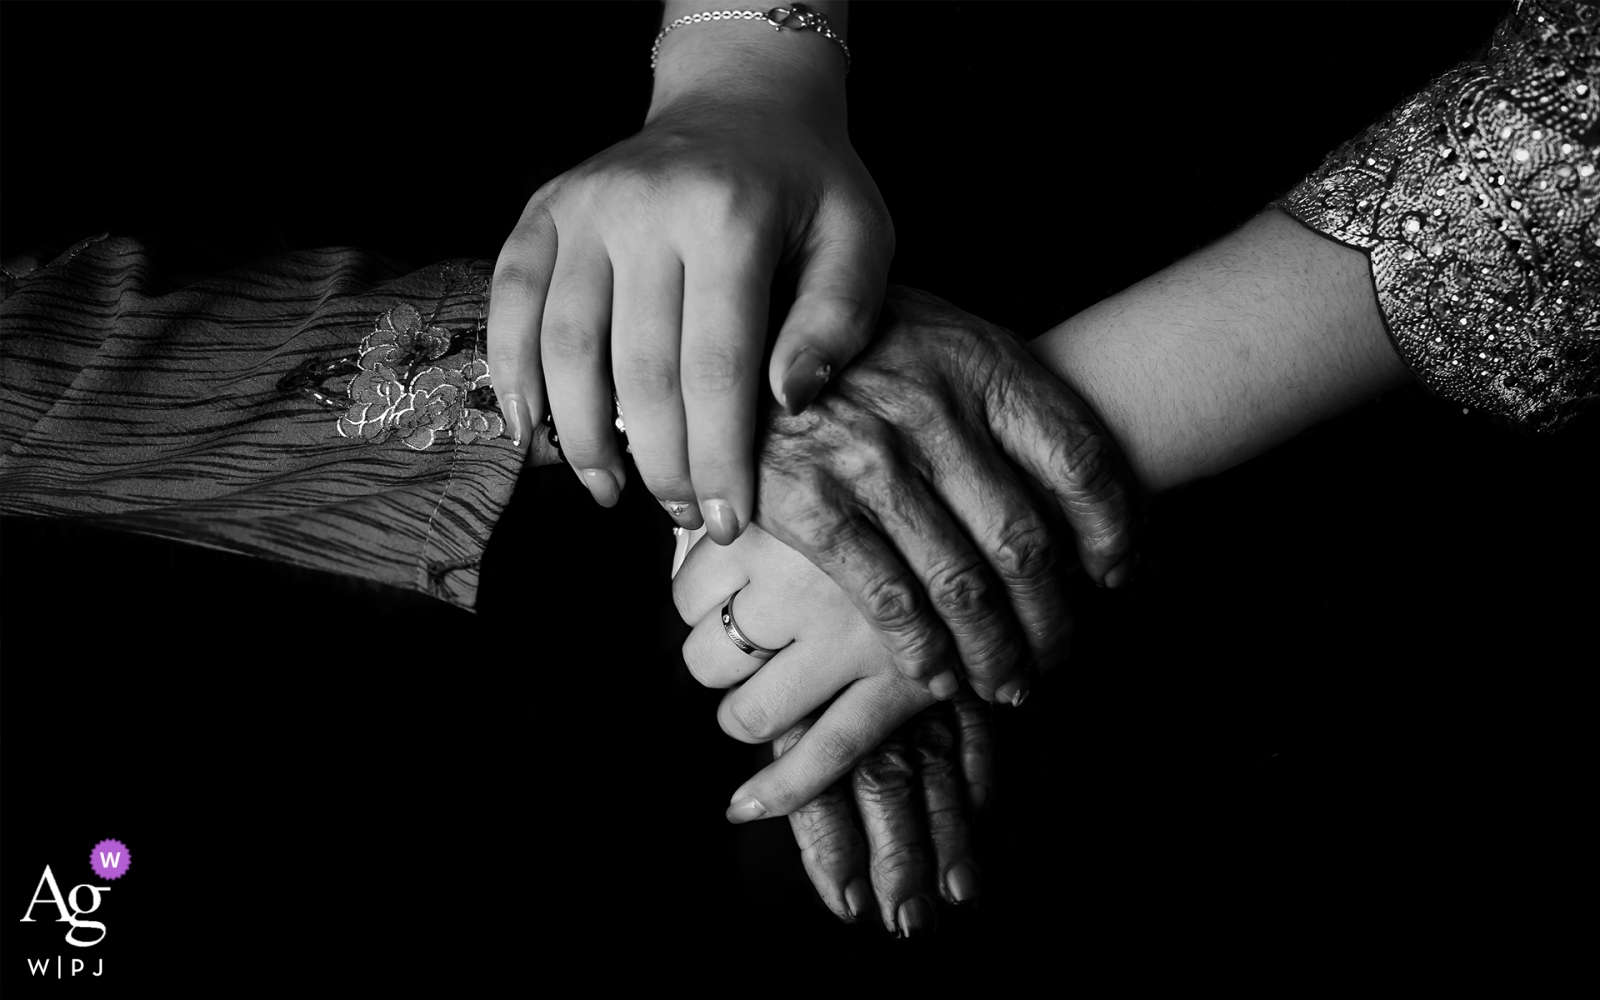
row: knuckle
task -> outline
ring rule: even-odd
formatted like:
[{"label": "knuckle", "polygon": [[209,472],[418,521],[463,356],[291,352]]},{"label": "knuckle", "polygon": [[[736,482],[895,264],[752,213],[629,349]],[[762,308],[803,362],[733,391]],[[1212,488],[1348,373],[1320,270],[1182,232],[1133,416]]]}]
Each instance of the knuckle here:
[{"label": "knuckle", "polygon": [[659,405],[677,399],[679,374],[676,359],[651,351],[636,351],[619,358],[615,372],[621,394],[631,400],[637,400],[647,406]]},{"label": "knuckle", "polygon": [[1079,500],[1086,505],[1097,503],[1115,492],[1118,485],[1110,440],[1098,427],[1091,424],[1083,428],[1083,433],[1056,440],[1050,451],[1051,466],[1060,470],[1068,486]]},{"label": "knuckle", "polygon": [[730,700],[728,713],[733,726],[743,733],[747,742],[766,742],[772,740],[779,732],[772,710],[758,698],[740,698],[736,697]]},{"label": "knuckle", "polygon": [[747,380],[746,367],[740,359],[727,352],[710,351],[696,353],[685,360],[682,371],[683,383],[686,389],[704,396],[727,396],[735,393],[743,387]]},{"label": "knuckle", "polygon": [[990,618],[989,590],[981,565],[974,560],[947,564],[934,572],[928,581],[928,592],[930,600],[945,620],[955,623],[967,623]]},{"label": "knuckle", "polygon": [[866,583],[859,596],[861,605],[867,617],[881,628],[892,633],[903,633],[911,630],[921,621],[921,603],[915,588],[899,572],[881,573]]},{"label": "knuckle", "polygon": [[861,464],[858,471],[863,474],[881,474],[891,471],[897,463],[899,448],[898,434],[888,422],[878,417],[865,415],[852,424],[852,436],[850,452]]},{"label": "knuckle", "polygon": [[944,380],[931,372],[917,372],[914,377],[905,379],[896,385],[895,405],[905,425],[918,428],[922,436],[938,439],[953,437],[963,425],[963,417]]},{"label": "knuckle", "polygon": [[685,643],[683,650],[683,658],[688,669],[697,682],[706,687],[716,687],[715,678],[711,658],[701,654],[691,649],[692,643]]},{"label": "knuckle", "polygon": [[527,302],[535,297],[541,284],[537,270],[515,258],[503,256],[495,269],[491,283],[491,301],[507,304],[519,304]]},{"label": "knuckle", "polygon": [[562,366],[590,368],[597,359],[601,345],[601,339],[582,324],[571,317],[560,312],[547,312],[541,326],[541,350],[546,366],[557,369]]},{"label": "knuckle", "polygon": [[829,823],[818,831],[802,849],[807,850],[819,860],[834,865],[846,863],[852,854],[860,849],[860,834],[852,827],[835,823]]},{"label": "knuckle", "polygon": [[908,756],[900,746],[887,744],[867,754],[856,766],[854,772],[855,785],[859,794],[871,799],[880,799],[906,793],[911,787],[914,769]]},{"label": "knuckle", "polygon": [[795,828],[796,843],[801,852],[811,856],[816,863],[824,865],[836,864],[847,858],[859,845],[859,834],[850,826],[839,823],[824,815],[807,815]]},{"label": "knuckle", "polygon": [[927,851],[920,843],[904,841],[893,841],[884,845],[874,852],[872,859],[872,867],[882,876],[886,878],[915,877],[927,864]]},{"label": "knuckle", "polygon": [[1025,584],[1052,578],[1057,566],[1056,546],[1047,525],[1035,515],[1030,515],[1003,525],[989,548],[989,559],[1001,581],[1008,585]]},{"label": "knuckle", "polygon": [[675,195],[690,210],[699,227],[716,232],[724,232],[738,227],[752,215],[758,200],[754,186],[729,170],[719,166],[706,165],[674,180]]}]

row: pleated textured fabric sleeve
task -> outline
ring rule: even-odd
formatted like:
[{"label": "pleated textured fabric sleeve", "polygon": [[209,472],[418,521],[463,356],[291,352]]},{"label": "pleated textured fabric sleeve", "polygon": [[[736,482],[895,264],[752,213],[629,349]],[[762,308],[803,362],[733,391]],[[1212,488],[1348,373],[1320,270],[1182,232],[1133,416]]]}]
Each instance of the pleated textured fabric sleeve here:
[{"label": "pleated textured fabric sleeve", "polygon": [[1454,68],[1331,156],[1278,206],[1311,228],[1368,254],[1379,301],[1396,348],[1417,377],[1436,393],[1536,430],[1552,430],[1600,397],[1600,39],[1600,8],[1587,3],[1524,1],[1499,25],[1485,59]]},{"label": "pleated textured fabric sleeve", "polygon": [[292,253],[240,268],[162,295],[147,249],[134,240],[99,236],[21,278],[8,275],[0,325],[0,513],[33,517],[65,517],[413,588],[470,609],[476,600],[479,558],[525,460],[504,432],[483,356],[489,262],[453,260],[404,275],[374,256],[348,248]]}]

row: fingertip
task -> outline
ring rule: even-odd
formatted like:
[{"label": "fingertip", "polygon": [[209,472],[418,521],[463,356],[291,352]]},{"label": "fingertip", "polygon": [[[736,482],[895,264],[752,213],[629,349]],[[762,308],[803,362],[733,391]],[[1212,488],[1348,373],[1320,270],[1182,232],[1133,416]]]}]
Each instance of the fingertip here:
[{"label": "fingertip", "polygon": [[579,478],[596,502],[603,507],[610,508],[615,506],[620,499],[621,485],[610,471],[604,469],[591,468],[579,470]]},{"label": "fingertip", "polygon": [[852,921],[859,921],[876,917],[876,903],[868,881],[859,876],[852,880],[844,890],[844,899]]},{"label": "fingertip", "polygon": [[717,544],[724,545],[732,544],[742,532],[742,526],[732,504],[720,498],[709,498],[701,501],[701,510],[705,526],[709,534]]},{"label": "fingertip", "polygon": [[1004,684],[994,692],[994,700],[1008,704],[1015,708],[1021,706],[1030,693],[1030,685],[1025,677],[1017,677]]},{"label": "fingertip", "polygon": [[728,822],[738,825],[766,817],[769,813],[768,808],[756,798],[747,795],[742,797],[736,793],[734,800],[727,809],[725,815]]},{"label": "fingertip", "polygon": [[960,687],[954,671],[947,670],[934,677],[928,686],[929,692],[940,701],[947,701],[954,697]]},{"label": "fingertip", "polygon": [[700,512],[693,501],[684,501],[664,500],[657,498],[657,502],[679,527],[689,531],[699,530],[704,523]]},{"label": "fingertip", "polygon": [[833,365],[827,354],[812,346],[806,346],[799,350],[788,365],[779,383],[777,395],[780,402],[790,416],[800,414],[813,401],[830,379],[833,372]]},{"label": "fingertip", "polygon": [[977,898],[982,892],[981,880],[975,866],[969,862],[963,861],[955,864],[946,873],[945,886],[948,898],[956,904],[965,904]]},{"label": "fingertip", "polygon": [[511,433],[513,445],[526,453],[531,447],[535,427],[532,417],[532,408],[522,394],[512,394],[506,398],[502,410]]},{"label": "fingertip", "polygon": [[1104,577],[1104,586],[1110,589],[1119,589],[1132,581],[1140,559],[1141,554],[1136,554],[1131,558],[1126,560],[1109,570]]}]

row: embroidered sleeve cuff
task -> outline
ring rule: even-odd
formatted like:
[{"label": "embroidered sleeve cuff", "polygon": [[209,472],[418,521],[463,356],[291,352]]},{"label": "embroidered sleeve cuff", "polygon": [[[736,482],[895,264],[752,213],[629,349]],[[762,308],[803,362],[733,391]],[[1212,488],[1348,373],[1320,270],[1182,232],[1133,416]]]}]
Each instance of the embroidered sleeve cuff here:
[{"label": "embroidered sleeve cuff", "polygon": [[1498,414],[1535,429],[1554,429],[1600,394],[1600,120],[1600,35],[1595,31],[1600,11],[1586,4],[1525,3],[1498,28],[1487,60],[1454,68],[1332,155],[1277,206],[1309,227],[1369,255],[1377,296],[1397,350],[1422,383],[1448,398]]}]

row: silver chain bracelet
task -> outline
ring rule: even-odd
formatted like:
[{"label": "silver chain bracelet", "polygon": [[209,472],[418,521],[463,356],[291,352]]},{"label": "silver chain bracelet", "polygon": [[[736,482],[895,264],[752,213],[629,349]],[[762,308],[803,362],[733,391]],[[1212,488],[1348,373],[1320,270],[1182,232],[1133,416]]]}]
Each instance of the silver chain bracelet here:
[{"label": "silver chain bracelet", "polygon": [[838,44],[846,59],[846,75],[850,68],[850,51],[843,38],[831,29],[826,15],[813,11],[804,4],[796,3],[789,7],[776,7],[764,13],[753,10],[726,10],[701,12],[678,18],[663,27],[656,37],[651,50],[650,65],[652,73],[656,71],[660,45],[669,32],[679,27],[719,20],[748,20],[763,19],[777,30],[789,29],[793,31],[814,30],[821,36]]}]

